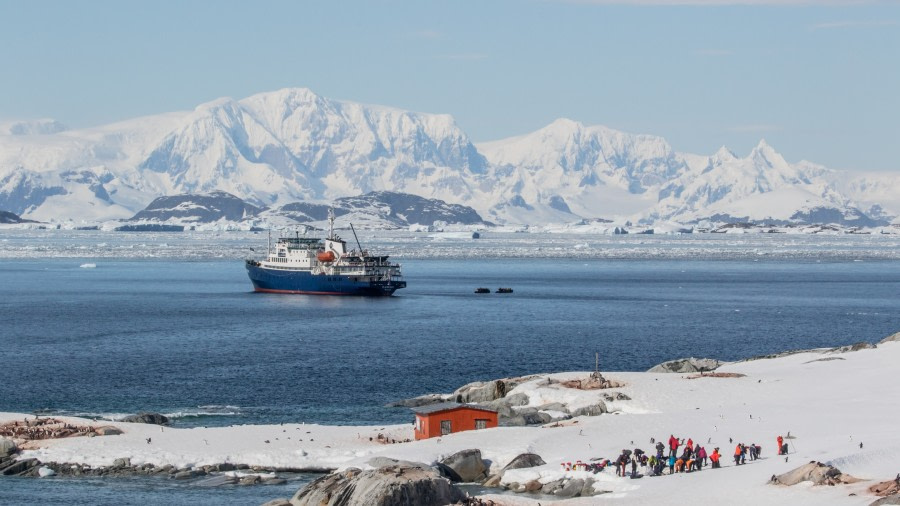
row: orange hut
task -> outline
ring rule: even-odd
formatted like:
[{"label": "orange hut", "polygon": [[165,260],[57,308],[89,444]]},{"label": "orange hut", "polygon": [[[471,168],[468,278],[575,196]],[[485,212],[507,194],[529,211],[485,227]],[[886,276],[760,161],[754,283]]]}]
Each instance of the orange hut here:
[{"label": "orange hut", "polygon": [[493,410],[479,406],[452,402],[447,402],[414,408],[413,409],[416,417],[414,434],[416,440],[425,439],[470,430],[474,430],[497,427],[498,423],[498,413]]}]

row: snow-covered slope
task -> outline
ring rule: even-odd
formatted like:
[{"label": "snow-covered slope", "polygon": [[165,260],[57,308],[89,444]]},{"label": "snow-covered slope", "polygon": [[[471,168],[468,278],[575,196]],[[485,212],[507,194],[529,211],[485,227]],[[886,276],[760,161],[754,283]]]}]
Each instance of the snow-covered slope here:
[{"label": "snow-covered slope", "polygon": [[401,192],[473,207],[485,218],[498,223],[539,224],[574,222],[584,218],[686,222],[715,218],[721,221],[750,220],[801,221],[817,217],[842,217],[846,223],[888,222],[900,213],[900,175],[851,176],[807,162],[789,163],[763,141],[744,159],[724,149],[711,156],[678,153],[661,137],[631,134],[561,119],[531,134],[474,146],[450,115],[419,113],[328,99],[303,88],[290,88],[241,99],[219,99],[186,111],[146,117],[90,129],[68,130],[54,119],[0,124],[0,209],[42,220],[129,218],[156,198],[169,195],[225,191],[259,207],[275,208],[298,201],[322,203],[375,191]]}]

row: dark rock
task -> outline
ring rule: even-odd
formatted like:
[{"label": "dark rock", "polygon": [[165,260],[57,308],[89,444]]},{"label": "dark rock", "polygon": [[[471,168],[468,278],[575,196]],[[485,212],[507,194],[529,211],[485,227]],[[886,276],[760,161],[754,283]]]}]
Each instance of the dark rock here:
[{"label": "dark rock", "polygon": [[486,479],[487,467],[482,459],[480,450],[476,449],[463,450],[441,460],[439,464],[452,470],[451,481],[473,482],[480,481]]},{"label": "dark rock", "polygon": [[113,465],[112,467],[117,468],[121,468],[130,467],[131,465],[130,458],[119,458],[114,460]]},{"label": "dark rock", "polygon": [[893,506],[900,505],[900,495],[894,495],[892,496],[884,497],[877,500],[871,503],[870,506]]},{"label": "dark rock", "polygon": [[576,410],[572,413],[572,417],[585,416],[597,416],[603,414],[608,413],[608,409],[605,403],[599,400],[598,403],[593,405],[583,407]]},{"label": "dark rock", "polygon": [[0,457],[9,456],[15,454],[18,450],[17,446],[15,442],[9,439],[4,438],[0,438]]},{"label": "dark rock", "polygon": [[715,370],[723,364],[719,360],[706,358],[697,358],[692,357],[681,359],[664,362],[646,371],[652,373],[685,373],[706,372]]},{"label": "dark rock", "polygon": [[461,403],[480,403],[489,402],[506,396],[506,394],[520,384],[534,378],[534,375],[529,377],[507,378],[484,382],[474,382],[463,386],[456,390],[451,396],[451,400]]},{"label": "dark rock", "polygon": [[559,479],[547,483],[543,485],[541,489],[541,493],[548,494],[553,494],[557,491],[563,488],[565,480],[563,479]]},{"label": "dark rock", "polygon": [[181,471],[177,472],[173,475],[173,479],[179,480],[190,479],[196,477],[196,473],[191,470]]},{"label": "dark rock", "polygon": [[567,498],[580,496],[582,490],[585,484],[583,479],[570,479],[559,489],[554,492],[555,495]]},{"label": "dark rock", "polygon": [[253,485],[260,484],[261,480],[260,476],[256,475],[252,475],[248,476],[241,477],[238,483],[243,486]]},{"label": "dark rock", "polygon": [[432,469],[395,466],[366,471],[351,468],[339,473],[332,473],[319,478],[297,492],[291,500],[292,506],[404,506],[429,505],[447,505],[464,499],[466,495]]},{"label": "dark rock", "polygon": [[826,351],[828,353],[843,353],[859,351],[865,349],[872,349],[876,348],[876,345],[871,343],[865,342],[859,342],[854,344],[832,348]]},{"label": "dark rock", "polygon": [[538,455],[533,453],[524,453],[517,456],[508,463],[503,469],[503,471],[514,469],[529,468],[544,465],[547,463]]},{"label": "dark rock", "polygon": [[8,467],[12,466],[13,465],[17,462],[16,460],[9,458],[7,458],[2,461],[0,461],[0,474]]},{"label": "dark rock", "polygon": [[31,458],[33,459],[27,459],[14,461],[12,464],[4,468],[0,473],[5,476],[11,476],[18,475],[29,472],[32,469],[40,465],[40,463],[37,459]]},{"label": "dark rock", "polygon": [[169,419],[164,415],[157,413],[139,413],[139,414],[127,416],[121,420],[122,422],[166,425],[169,423]]},{"label": "dark rock", "polygon": [[396,401],[386,404],[386,407],[419,407],[444,402],[446,401],[446,396],[439,394],[427,394],[418,397]]},{"label": "dark rock", "polygon": [[516,415],[516,416],[500,420],[500,425],[507,426],[543,425],[552,421],[552,417],[546,413],[534,412],[528,412],[522,413]]},{"label": "dark rock", "polygon": [[0,210],[0,224],[7,224],[30,223],[36,223],[36,222],[22,218],[16,214],[11,212],[5,211]]}]

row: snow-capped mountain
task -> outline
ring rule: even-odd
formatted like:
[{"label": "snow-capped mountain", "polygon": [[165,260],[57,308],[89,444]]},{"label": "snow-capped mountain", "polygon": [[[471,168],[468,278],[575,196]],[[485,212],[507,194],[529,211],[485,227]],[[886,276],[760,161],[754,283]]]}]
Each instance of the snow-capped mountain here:
[{"label": "snow-capped mountain", "polygon": [[[900,191],[900,177],[864,175],[851,176],[807,162],[789,163],[763,140],[743,159],[724,147],[710,157],[675,152],[663,138],[629,134],[602,127],[588,127],[569,120],[558,120],[549,126],[528,135],[479,145],[480,149],[494,166],[498,180],[505,176],[508,184],[502,185],[522,207],[540,205],[560,209],[563,202],[571,213],[584,217],[616,217],[645,222],[674,221],[685,223],[705,221],[720,222],[753,221],[774,223],[807,222],[823,219],[846,225],[870,226],[885,222],[899,213],[900,206],[893,195]],[[846,188],[855,190],[855,198],[851,198]]]},{"label": "snow-capped mountain", "polygon": [[900,212],[900,175],[850,175],[805,162],[789,163],[764,141],[743,159],[724,149],[711,156],[678,153],[661,137],[631,134],[563,119],[524,136],[474,145],[449,115],[419,113],[328,99],[301,87],[255,95],[241,100],[221,99],[197,106],[196,110],[139,118],[92,129],[70,130],[52,120],[0,124],[0,209],[38,220],[96,220],[129,218],[159,196],[225,191],[255,206],[276,209],[299,201],[308,206],[377,191],[406,193],[472,207],[484,218],[499,223],[536,224],[570,222],[585,218],[657,221],[807,220],[829,216],[860,224],[894,219]]}]

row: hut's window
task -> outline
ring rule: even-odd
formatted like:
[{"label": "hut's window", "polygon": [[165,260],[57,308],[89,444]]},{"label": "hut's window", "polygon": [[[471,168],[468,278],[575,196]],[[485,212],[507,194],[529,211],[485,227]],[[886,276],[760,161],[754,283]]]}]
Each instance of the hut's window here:
[{"label": "hut's window", "polygon": [[449,420],[442,420],[441,423],[441,434],[443,435],[447,435],[451,433],[451,421]]},{"label": "hut's window", "polygon": [[476,430],[483,429],[487,428],[487,420],[485,419],[476,419],[475,422],[475,428]]}]

